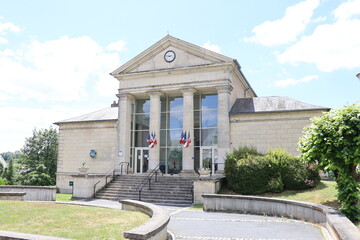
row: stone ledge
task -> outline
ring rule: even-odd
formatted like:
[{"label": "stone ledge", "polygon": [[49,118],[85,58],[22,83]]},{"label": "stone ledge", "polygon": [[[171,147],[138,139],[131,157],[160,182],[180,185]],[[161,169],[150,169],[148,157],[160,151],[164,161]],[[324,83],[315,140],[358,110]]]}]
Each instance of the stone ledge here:
[{"label": "stone ledge", "polygon": [[25,192],[0,192],[0,200],[8,200],[19,201],[23,201],[26,194]]},{"label": "stone ledge", "polygon": [[167,226],[170,220],[169,214],[166,210],[161,207],[148,203],[132,200],[123,200],[121,202],[123,210],[130,210],[143,212],[151,217],[149,221],[139,226],[124,233],[124,237],[127,239],[132,239],[141,240],[145,239],[156,240],[163,240],[167,239]]},{"label": "stone ledge", "polygon": [[0,239],[3,240],[72,240],[70,239],[62,238],[46,236],[30,234],[14,232],[6,231],[0,231]]},{"label": "stone ledge", "polygon": [[1,185],[0,188],[3,189],[14,189],[18,188],[27,189],[48,189],[52,190],[57,188],[56,187],[44,186],[36,186],[20,185]]},{"label": "stone ledge", "polygon": [[360,231],[353,223],[337,210],[323,205],[298,201],[270,198],[251,196],[213,194],[203,194],[202,196],[204,200],[204,211],[213,211],[234,212],[267,215],[273,216],[288,217],[323,225],[329,232],[333,239],[344,240],[356,240],[360,239]]}]

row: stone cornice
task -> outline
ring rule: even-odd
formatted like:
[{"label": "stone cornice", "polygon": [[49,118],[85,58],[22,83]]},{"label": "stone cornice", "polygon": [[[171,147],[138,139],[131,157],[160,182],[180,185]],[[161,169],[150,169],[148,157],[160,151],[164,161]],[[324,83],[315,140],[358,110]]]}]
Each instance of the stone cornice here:
[{"label": "stone cornice", "polygon": [[229,71],[229,66],[231,69],[231,65],[233,65],[233,62],[225,62],[227,63],[215,64],[203,65],[186,67],[167,69],[162,69],[151,71],[138,72],[134,73],[129,73],[117,76],[114,76],[119,80],[128,80],[133,79],[150,78],[148,77],[154,78],[160,76],[165,76],[171,74],[175,75],[176,74],[182,74],[185,72],[186,74],[207,71],[213,71],[220,70]]},{"label": "stone cornice", "polygon": [[229,84],[229,80],[227,79],[213,79],[215,80],[195,81],[189,82],[176,84],[172,83],[166,84],[161,84],[153,86],[135,87],[130,88],[122,89],[122,93],[131,93],[135,95],[138,93],[147,93],[153,91],[157,91],[165,93],[168,91],[181,91],[181,89],[188,88],[192,88],[196,90],[214,88],[219,85],[224,85]]}]

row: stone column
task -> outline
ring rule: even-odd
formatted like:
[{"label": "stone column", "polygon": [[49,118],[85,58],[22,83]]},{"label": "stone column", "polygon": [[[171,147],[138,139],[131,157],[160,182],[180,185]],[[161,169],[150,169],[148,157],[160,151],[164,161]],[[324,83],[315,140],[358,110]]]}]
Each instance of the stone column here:
[{"label": "stone column", "polygon": [[152,170],[159,164],[160,160],[160,133],[161,111],[160,98],[162,94],[162,93],[158,91],[150,91],[152,92],[148,92],[150,96],[150,121],[149,132],[152,133],[154,132],[156,136],[157,144],[153,148],[149,148],[149,166],[148,173]]},{"label": "stone column", "polygon": [[117,127],[118,131],[118,153],[117,155],[118,157],[117,168],[120,162],[130,162],[130,158],[131,136],[131,104],[134,99],[133,99],[132,95],[125,93],[121,93],[117,95],[119,99],[118,109],[118,123]]},{"label": "stone column", "polygon": [[228,85],[223,85],[225,86],[220,86],[216,87],[218,94],[218,156],[217,161],[218,165],[218,169],[217,173],[223,174],[226,154],[230,152],[230,127],[229,110],[230,92],[232,87]]},{"label": "stone column", "polygon": [[189,132],[192,141],[188,148],[183,148],[182,163],[182,170],[181,175],[195,175],[194,166],[194,111],[194,100],[193,102],[195,89],[191,88],[186,88],[188,89],[183,89],[181,90],[183,94],[183,131],[187,133],[188,134]]}]

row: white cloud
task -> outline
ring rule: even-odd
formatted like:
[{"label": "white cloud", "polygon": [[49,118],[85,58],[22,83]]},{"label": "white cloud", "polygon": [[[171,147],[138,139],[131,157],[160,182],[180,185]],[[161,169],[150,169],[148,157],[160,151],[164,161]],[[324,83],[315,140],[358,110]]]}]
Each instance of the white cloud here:
[{"label": "white cloud", "polygon": [[217,45],[211,44],[209,40],[207,43],[206,41],[205,45],[204,43],[202,47],[217,53],[221,53],[220,47]]},{"label": "white cloud", "polygon": [[[20,27],[10,22],[1,23],[0,21],[0,35],[5,36],[9,33],[7,32],[12,32],[16,33],[21,31]],[[7,44],[8,42],[8,40],[4,37],[0,37],[0,44]],[[1,21],[1,17],[0,19]]]},{"label": "white cloud", "polygon": [[39,108],[17,107],[0,107],[1,115],[7,117],[1,117],[0,122],[1,122],[0,127],[1,136],[4,141],[1,141],[0,148],[0,152],[13,151],[18,150],[23,147],[24,142],[26,137],[30,137],[32,135],[32,131],[35,127],[38,129],[45,128],[49,128],[53,122],[63,120],[72,117],[78,116],[85,113],[93,111],[100,106],[88,106],[86,109],[82,108],[80,113],[78,108],[75,107],[71,108],[67,108],[59,106],[55,106],[50,108]]},{"label": "white cloud", "polygon": [[307,76],[300,79],[287,78],[287,79],[275,81],[274,85],[277,87],[280,87],[285,88],[283,87],[293,86],[301,83],[308,82],[315,79],[318,79],[318,76],[316,75],[309,75],[311,76]]},{"label": "white cloud", "polygon": [[350,0],[346,2],[341,4],[337,9],[335,9],[333,13],[336,18],[340,20],[345,20],[350,18],[355,15],[359,15],[360,13],[360,0]]},{"label": "white cloud", "polygon": [[8,32],[20,32],[20,27],[14,24],[9,22],[4,22],[6,23],[0,23],[0,34],[3,35],[7,33]]},{"label": "white cloud", "polygon": [[320,71],[329,72],[339,69],[352,69],[356,67],[360,67],[360,63],[359,59],[360,53],[360,34],[357,34],[358,29],[360,29],[360,19],[355,19],[353,20],[340,20],[332,24],[327,24],[319,25],[310,36],[304,37],[298,42],[281,54],[278,55],[278,60],[282,63],[290,63],[294,64],[302,62],[315,64]]},{"label": "white cloud", "polygon": [[321,17],[319,17],[313,20],[313,22],[317,23],[326,21],[327,19],[327,17],[323,16]]},{"label": "white cloud", "polygon": [[[65,36],[59,39],[50,41],[40,42],[36,40],[31,42],[24,47],[16,50],[8,50],[0,51],[0,74],[1,84],[0,93],[19,98],[23,100],[32,99],[40,101],[71,101],[80,99],[86,95],[86,87],[90,81],[100,81],[105,85],[112,85],[111,80],[104,82],[102,76],[120,65],[118,53],[112,52],[108,52],[95,41],[89,37],[85,36],[77,38],[72,38]],[[109,95],[116,93],[116,87]],[[114,78],[112,81],[117,82]]]},{"label": "white cloud", "polygon": [[306,26],[311,20],[314,10],[320,5],[320,0],[305,0],[293,6],[287,8],[284,17],[281,19],[273,21],[267,21],[253,28],[252,32],[255,34],[254,36],[249,38],[245,38],[244,40],[249,42],[253,42],[267,46],[270,46],[288,43],[288,42],[295,41],[298,35],[303,32]]},{"label": "white cloud", "polygon": [[119,41],[112,43],[111,43],[105,48],[110,51],[115,51],[119,52],[125,50],[126,48],[125,49],[126,42],[123,40],[119,40]]}]

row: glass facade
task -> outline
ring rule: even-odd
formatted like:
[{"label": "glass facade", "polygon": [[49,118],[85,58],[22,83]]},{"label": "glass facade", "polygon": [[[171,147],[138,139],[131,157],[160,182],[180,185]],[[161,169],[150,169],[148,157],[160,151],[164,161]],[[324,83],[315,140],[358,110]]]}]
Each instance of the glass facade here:
[{"label": "glass facade", "polygon": [[194,133],[195,137],[194,146],[195,147],[194,152],[195,157],[194,168],[197,169],[201,167],[210,167],[208,166],[200,166],[202,162],[200,159],[203,153],[201,153],[201,149],[211,149],[215,149],[217,145],[218,129],[218,96],[215,94],[200,94],[202,93],[194,95]]},{"label": "glass facade", "polygon": [[130,167],[135,171],[133,172],[139,173],[146,172],[148,168],[148,157],[149,159],[147,138],[149,133],[150,119],[150,99],[137,99],[133,105],[132,103],[131,112],[131,140],[130,163]]},{"label": "glass facade", "polygon": [[161,98],[161,112],[160,135],[160,168],[162,172],[167,173],[179,173],[182,169],[182,148],[179,144],[179,140],[183,129],[183,96],[175,97],[165,96]]},{"label": "glass facade", "polygon": [[[215,153],[211,159],[215,159],[217,155],[216,152],[218,140],[218,96],[215,94],[204,94],[200,93],[194,95],[194,109],[183,109],[184,100],[182,96],[164,96],[160,98],[160,136],[156,139],[160,140],[157,146],[160,147],[160,170],[164,173],[175,174],[181,172],[182,168],[182,164],[183,147],[178,143],[183,129],[183,114],[193,114],[194,118],[194,136],[191,136],[192,142],[190,147],[194,147],[194,170],[203,167],[203,159],[207,159],[206,155],[209,151]],[[149,133],[150,119],[150,99],[136,99],[134,104],[132,104],[131,143],[131,167],[137,172],[145,171],[148,163],[147,159],[148,155],[148,147],[147,138]],[[204,167],[209,167],[212,163],[212,161]]]}]

